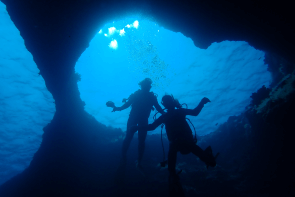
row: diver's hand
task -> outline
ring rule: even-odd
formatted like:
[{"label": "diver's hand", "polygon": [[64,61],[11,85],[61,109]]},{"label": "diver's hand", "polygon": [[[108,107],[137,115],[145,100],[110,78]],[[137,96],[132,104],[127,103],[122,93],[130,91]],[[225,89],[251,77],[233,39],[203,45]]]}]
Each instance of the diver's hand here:
[{"label": "diver's hand", "polygon": [[204,97],[201,101],[202,104],[207,104],[208,102],[212,102],[206,97]]},{"label": "diver's hand", "polygon": [[114,105],[113,110],[112,112],[119,111],[120,111],[119,108],[120,107],[115,107]]}]

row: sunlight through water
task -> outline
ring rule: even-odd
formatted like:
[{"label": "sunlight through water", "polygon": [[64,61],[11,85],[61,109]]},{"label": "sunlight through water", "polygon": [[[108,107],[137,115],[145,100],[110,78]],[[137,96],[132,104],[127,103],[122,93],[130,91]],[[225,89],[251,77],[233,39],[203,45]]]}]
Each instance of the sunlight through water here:
[{"label": "sunlight through water", "polygon": [[[119,128],[125,131],[130,108],[120,112],[113,113],[111,109],[106,107],[106,101],[114,101],[117,106],[122,106],[122,98],[128,98],[130,94],[139,89],[138,82],[147,77],[151,78],[153,82],[152,91],[158,95],[159,104],[163,95],[171,94],[182,103],[186,103],[189,108],[195,108],[203,97],[208,97],[212,102],[206,105],[199,116],[190,118],[196,128],[198,135],[204,135],[216,130],[217,126],[225,122],[231,116],[240,114],[250,102],[250,95],[264,85],[268,87],[271,81],[271,76],[264,62],[264,52],[255,49],[246,42],[240,41],[224,41],[220,43],[213,43],[206,49],[201,49],[194,45],[191,39],[178,32],[173,32],[157,25],[154,21],[135,18],[126,18],[126,19],[106,24],[91,41],[90,45],[81,56],[76,65],[76,72],[81,73],[81,80],[78,84],[82,99],[86,104],[85,109],[100,122],[108,126]],[[148,122],[152,123],[154,111],[152,113]],[[159,132],[159,129],[149,134]]]}]

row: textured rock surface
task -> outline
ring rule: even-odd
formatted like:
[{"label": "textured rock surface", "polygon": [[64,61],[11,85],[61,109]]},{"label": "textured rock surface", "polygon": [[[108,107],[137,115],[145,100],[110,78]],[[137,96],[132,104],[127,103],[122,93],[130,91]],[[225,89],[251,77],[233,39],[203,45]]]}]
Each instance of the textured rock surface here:
[{"label": "textured rock surface", "polygon": [[[25,1],[21,0],[2,0],[7,6],[9,14],[25,40],[27,49],[32,53],[49,90],[55,99],[57,112],[50,124],[45,129],[44,138],[29,167],[22,173],[0,187],[0,196],[92,196],[96,194],[103,196],[125,196],[167,196],[167,170],[161,171],[156,165],[161,158],[159,136],[151,135],[147,142],[152,145],[146,149],[147,169],[156,179],[146,180],[136,173],[134,162],[137,154],[133,151],[129,158],[128,179],[126,190],[123,192],[113,187],[113,174],[119,161],[122,133],[99,124],[90,116],[83,112],[83,103],[80,99],[74,68],[76,62],[98,30],[98,26],[109,20],[125,14],[134,8],[146,11],[157,19],[164,26],[192,38],[196,45],[205,48],[214,42],[220,42],[224,40],[245,40],[258,49],[277,53],[290,60],[294,60],[294,31],[293,8],[290,1],[236,1],[232,3],[225,1],[197,1],[195,6],[190,0],[172,1],[168,0],[130,1],[113,0],[109,1],[89,0],[77,0],[73,1],[61,0],[44,1],[36,0]],[[196,196],[195,192],[210,196],[224,195],[229,196],[294,196],[294,162],[293,151],[294,113],[294,97],[273,107],[267,115],[267,121],[253,110],[246,114],[251,130],[243,116],[232,117],[219,133],[212,133],[212,141],[207,142],[216,144],[214,151],[219,151],[216,147],[225,147],[218,161],[222,167],[207,173],[195,157],[185,160],[192,166],[179,165],[180,169],[187,166],[190,173],[182,174],[181,180],[188,189],[188,196]],[[272,71],[281,68],[280,63],[273,62]],[[130,148],[136,150],[136,141]],[[222,169],[227,168],[236,170],[229,172]],[[277,81],[283,77],[279,73]],[[241,164],[241,168],[233,168]],[[244,136],[249,136],[249,141]],[[231,163],[226,167],[226,162]]]},{"label": "textured rock surface", "polygon": [[0,91],[0,167],[0,184],[17,174],[21,172],[28,166],[39,147],[42,140],[43,127],[51,121],[55,110],[52,96],[45,87],[44,79],[39,75],[39,71],[33,60],[32,56],[25,47],[24,41],[21,37],[19,32],[14,25],[7,12],[4,4],[0,1]]}]

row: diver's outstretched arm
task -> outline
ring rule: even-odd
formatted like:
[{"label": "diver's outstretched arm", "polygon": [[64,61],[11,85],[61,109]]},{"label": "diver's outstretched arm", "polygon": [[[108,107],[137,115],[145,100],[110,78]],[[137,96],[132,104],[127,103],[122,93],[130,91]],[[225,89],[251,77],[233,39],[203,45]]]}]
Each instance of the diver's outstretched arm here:
[{"label": "diver's outstretched arm", "polygon": [[156,100],[154,104],[155,107],[157,111],[163,115],[164,114],[165,114],[164,110],[162,109],[157,100]]},{"label": "diver's outstretched arm", "polygon": [[211,102],[208,98],[204,97],[201,101],[197,107],[192,110],[188,109],[184,109],[184,111],[185,115],[189,115],[196,116],[199,114],[206,103]]},{"label": "diver's outstretched arm", "polygon": [[145,130],[150,131],[154,130],[160,125],[163,123],[164,123],[164,119],[163,116],[161,116],[151,124],[149,124],[145,126],[135,126],[135,125],[131,127],[131,131],[134,132],[136,132],[138,130]]},{"label": "diver's outstretched arm", "polygon": [[113,112],[117,111],[121,111],[127,108],[132,104],[132,100],[130,101],[129,99],[128,102],[127,102],[123,105],[120,107],[115,107],[113,108]]},{"label": "diver's outstretched arm", "polygon": [[113,107],[113,112],[117,111],[121,111],[127,108],[133,103],[134,99],[134,94],[133,94],[131,95],[130,95],[127,102],[125,102],[125,104],[120,107],[115,107],[117,106]]}]

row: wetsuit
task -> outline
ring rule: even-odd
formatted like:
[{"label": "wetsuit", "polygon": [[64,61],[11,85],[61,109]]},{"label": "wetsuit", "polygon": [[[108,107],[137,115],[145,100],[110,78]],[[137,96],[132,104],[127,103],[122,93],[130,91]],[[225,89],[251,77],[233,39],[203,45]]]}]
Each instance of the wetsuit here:
[{"label": "wetsuit", "polygon": [[[117,110],[122,110],[127,108],[131,105],[132,108],[129,117],[127,124],[127,129],[126,136],[123,142],[122,153],[123,157],[126,157],[127,151],[133,137],[134,133],[130,131],[130,127],[136,125],[143,127],[148,125],[148,119],[152,110],[153,106],[161,113],[165,113],[158,103],[157,98],[154,94],[153,92],[149,92],[141,90],[139,90],[134,93],[130,95],[127,102],[121,107],[118,107]],[[147,129],[139,129],[138,132],[138,161],[140,162],[142,158],[144,151],[146,135],[147,135]]]},{"label": "wetsuit", "polygon": [[200,104],[195,110],[189,109],[176,109],[169,111],[165,114],[159,117],[155,122],[147,126],[148,131],[153,130],[157,127],[163,123],[165,124],[166,131],[169,142],[168,165],[168,169],[170,173],[175,174],[176,161],[177,157],[177,152],[179,151],[184,154],[192,153],[199,157],[202,161],[206,162],[207,158],[203,150],[198,146],[194,142],[192,132],[186,120],[186,115],[191,115],[195,116],[199,114],[204,105]]}]

